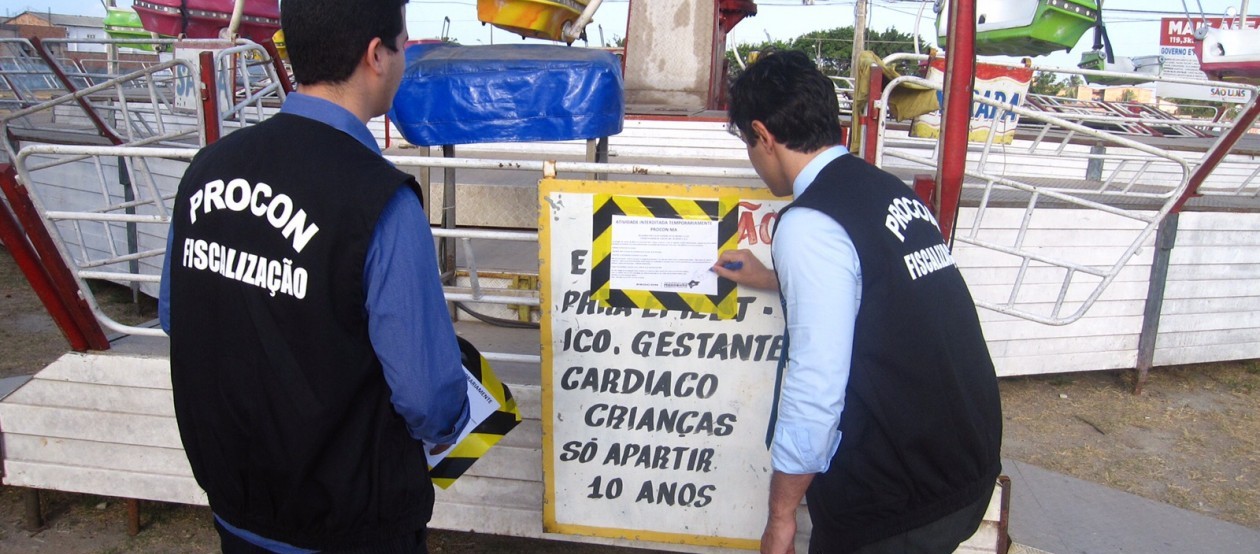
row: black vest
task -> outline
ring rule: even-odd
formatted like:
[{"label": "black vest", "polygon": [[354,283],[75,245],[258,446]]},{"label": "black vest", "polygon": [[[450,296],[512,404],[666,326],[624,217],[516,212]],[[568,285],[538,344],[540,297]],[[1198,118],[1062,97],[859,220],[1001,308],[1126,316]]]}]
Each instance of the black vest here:
[{"label": "black vest", "polygon": [[433,492],[420,442],[411,438],[402,418],[394,410],[381,365],[369,341],[363,278],[365,258],[380,212],[401,185],[416,186],[413,180],[348,135],[311,119],[281,113],[258,125],[235,132],[198,153],[180,183],[173,214],[171,266],[172,384],[179,431],[197,483],[206,491],[213,511],[234,526],[300,547],[319,549],[345,547],[414,532],[426,524],[432,512]]},{"label": "black vest", "polygon": [[808,189],[787,208],[807,207],[829,215],[845,229],[854,243],[862,269],[862,294],[853,337],[852,367],[840,427],[842,439],[828,471],[815,477],[806,496],[816,534],[839,551],[848,550],[925,525],[970,504],[991,491],[1000,470],[1001,412],[996,376],[969,291],[944,244],[934,218],[902,181],[850,154],[828,163]]}]

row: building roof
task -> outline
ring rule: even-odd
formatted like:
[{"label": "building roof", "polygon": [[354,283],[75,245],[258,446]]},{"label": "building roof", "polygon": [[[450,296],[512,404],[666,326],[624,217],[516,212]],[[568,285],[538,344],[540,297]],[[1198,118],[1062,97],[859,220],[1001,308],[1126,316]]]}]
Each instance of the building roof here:
[{"label": "building roof", "polygon": [[52,19],[51,23],[56,26],[73,27],[104,28],[104,17],[76,15],[51,14]]},{"label": "building roof", "polygon": [[45,12],[34,10],[29,10],[5,19],[3,23],[7,23],[24,15],[29,14],[33,16],[49,22],[51,26],[70,27],[104,28],[104,18],[91,16],[60,14]]}]

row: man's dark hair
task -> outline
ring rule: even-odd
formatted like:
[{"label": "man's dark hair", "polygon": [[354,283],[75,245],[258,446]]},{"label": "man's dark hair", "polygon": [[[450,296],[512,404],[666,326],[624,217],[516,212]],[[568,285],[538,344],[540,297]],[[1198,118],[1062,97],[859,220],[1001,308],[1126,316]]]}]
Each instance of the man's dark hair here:
[{"label": "man's dark hair", "polygon": [[409,0],[284,0],[281,4],[281,23],[285,36],[286,46],[295,77],[299,84],[342,83],[350,77],[372,39],[380,37],[385,47],[396,52],[394,41],[406,26],[401,9]]},{"label": "man's dark hair", "polygon": [[770,133],[792,151],[811,152],[841,143],[838,100],[831,80],[821,73],[802,51],[781,51],[765,55],[750,66],[731,84],[729,117],[730,123],[738,128],[749,145],[756,145],[757,139],[751,128],[751,121],[760,120]]}]

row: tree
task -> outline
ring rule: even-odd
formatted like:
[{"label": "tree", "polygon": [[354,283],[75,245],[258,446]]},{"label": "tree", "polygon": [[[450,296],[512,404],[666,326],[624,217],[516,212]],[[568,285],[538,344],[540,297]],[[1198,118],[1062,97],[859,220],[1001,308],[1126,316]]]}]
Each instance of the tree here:
[{"label": "tree", "polygon": [[[848,76],[850,72],[854,28],[851,26],[807,33],[788,41],[768,41],[756,44],[737,45],[736,50],[746,63],[751,52],[765,52],[773,50],[796,50],[803,51],[812,58],[823,72],[828,75]],[[915,38],[909,34],[889,28],[884,31],[873,31],[868,29],[866,39],[867,49],[875,53],[882,58],[895,53],[913,51]],[[741,68],[728,50],[727,55],[733,78],[739,74]],[[897,68],[899,72],[906,73],[917,70],[911,63]],[[926,50],[926,42],[920,41],[921,50]]]},{"label": "tree", "polygon": [[1029,92],[1033,94],[1052,96],[1057,96],[1063,91],[1065,84],[1057,79],[1055,74],[1051,72],[1036,71],[1031,82]]},{"label": "tree", "polygon": [[1080,75],[1073,74],[1062,80],[1057,80],[1055,73],[1049,72],[1039,71],[1034,73],[1033,79],[1030,83],[1030,93],[1035,94],[1051,96],[1061,96],[1068,95],[1078,87],[1084,84],[1084,81]]}]

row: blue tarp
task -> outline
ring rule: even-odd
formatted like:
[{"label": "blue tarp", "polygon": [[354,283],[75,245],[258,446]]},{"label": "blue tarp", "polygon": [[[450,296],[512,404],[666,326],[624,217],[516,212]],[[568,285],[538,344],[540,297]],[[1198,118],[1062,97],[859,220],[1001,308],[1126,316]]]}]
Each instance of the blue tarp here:
[{"label": "blue tarp", "polygon": [[619,133],[623,128],[624,94],[619,62],[612,54],[599,50],[535,44],[475,46],[444,44],[419,44],[406,48],[406,68],[389,117],[409,142],[422,146],[452,145],[488,142],[543,141],[599,138]]}]

